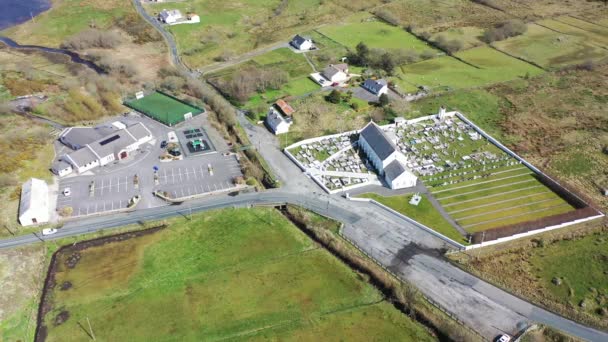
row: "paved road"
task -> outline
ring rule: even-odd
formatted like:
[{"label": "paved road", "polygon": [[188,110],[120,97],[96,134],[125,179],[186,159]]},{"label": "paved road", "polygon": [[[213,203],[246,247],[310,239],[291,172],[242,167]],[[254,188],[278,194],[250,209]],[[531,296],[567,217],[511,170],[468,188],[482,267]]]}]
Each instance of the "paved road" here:
[{"label": "paved road", "polygon": [[[345,223],[344,235],[379,262],[403,278],[415,285],[428,297],[457,316],[463,322],[489,339],[504,331],[514,333],[531,322],[540,322],[586,340],[595,341],[608,341],[608,333],[589,328],[544,310],[511,295],[465,272],[443,260],[440,251],[449,247],[443,241],[390,213],[368,203],[348,201],[339,197],[316,193],[318,189],[299,169],[284,156],[278,147],[277,140],[262,127],[250,124],[240,112],[239,120],[262,155],[274,169],[284,185],[282,189],[234,196],[212,196],[178,206],[169,206],[104,217],[89,218],[66,224],[57,234],[47,237],[31,234],[0,241],[0,248],[7,248],[107,229],[180,215],[186,216],[193,212],[223,208],[291,203],[328,216]],[[180,65],[171,35],[166,38],[169,43],[176,65]],[[138,0],[132,0],[143,16],[147,17]],[[159,25],[152,19],[152,25]]]}]

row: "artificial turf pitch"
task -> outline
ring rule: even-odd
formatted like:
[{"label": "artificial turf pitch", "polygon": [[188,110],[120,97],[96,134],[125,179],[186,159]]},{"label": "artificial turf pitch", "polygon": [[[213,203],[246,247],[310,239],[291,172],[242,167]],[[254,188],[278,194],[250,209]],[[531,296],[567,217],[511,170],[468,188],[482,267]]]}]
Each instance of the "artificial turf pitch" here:
[{"label": "artificial turf pitch", "polygon": [[140,99],[131,100],[125,102],[125,105],[152,118],[165,124],[165,125],[172,126],[185,120],[184,115],[191,112],[193,117],[205,111],[204,110],[186,103],[173,97],[157,91],[150,94]]}]

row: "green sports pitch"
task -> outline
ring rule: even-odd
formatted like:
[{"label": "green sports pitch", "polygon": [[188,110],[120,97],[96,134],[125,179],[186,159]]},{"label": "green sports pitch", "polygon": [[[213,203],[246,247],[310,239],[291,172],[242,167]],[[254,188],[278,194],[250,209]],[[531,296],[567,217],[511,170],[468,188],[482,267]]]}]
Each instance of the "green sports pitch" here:
[{"label": "green sports pitch", "polygon": [[124,104],[128,107],[131,108],[167,125],[172,126],[186,120],[191,113],[191,116],[195,116],[204,112],[204,109],[196,107],[169,95],[157,91],[138,99],[127,100]]}]

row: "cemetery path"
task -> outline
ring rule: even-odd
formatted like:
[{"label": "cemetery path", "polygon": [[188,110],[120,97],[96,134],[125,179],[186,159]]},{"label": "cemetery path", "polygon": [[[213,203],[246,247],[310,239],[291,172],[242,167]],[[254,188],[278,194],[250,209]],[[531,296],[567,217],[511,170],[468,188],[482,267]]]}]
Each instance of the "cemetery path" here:
[{"label": "cemetery path", "polygon": [[465,237],[470,234],[466,230],[459,225],[449,214],[438,201],[429,190],[425,186],[424,191],[427,197],[430,202],[440,215],[454,227],[459,233]]}]

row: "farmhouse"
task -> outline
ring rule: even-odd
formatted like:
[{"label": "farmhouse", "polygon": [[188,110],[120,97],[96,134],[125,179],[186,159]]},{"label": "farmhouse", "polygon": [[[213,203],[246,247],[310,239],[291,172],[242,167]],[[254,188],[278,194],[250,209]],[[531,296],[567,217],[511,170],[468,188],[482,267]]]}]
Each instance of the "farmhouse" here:
[{"label": "farmhouse", "polygon": [[313,40],[309,38],[305,38],[299,35],[297,35],[291,40],[290,45],[291,45],[295,48],[301,51],[306,51],[310,50],[314,48]]},{"label": "farmhouse", "polygon": [[358,143],[370,162],[378,171],[381,177],[383,175],[387,184],[391,189],[398,189],[416,186],[417,178],[405,165],[407,161],[405,156],[400,152],[395,143],[395,139],[391,139],[376,123],[371,122],[360,131]]},{"label": "farmhouse", "polygon": [[141,145],[152,139],[152,134],[143,123],[136,123],[128,127],[119,121],[112,124],[93,128],[80,127],[76,129],[69,128],[61,134],[59,140],[74,151],[68,154],[61,156],[58,162],[54,163],[51,169],[54,173],[60,176],[64,176],[75,170],[80,174],[98,166],[103,166],[115,160],[119,160],[127,158],[131,152],[137,149]]},{"label": "farmhouse", "polygon": [[32,178],[23,184],[21,194],[19,210],[19,221],[22,226],[27,226],[44,223],[48,222],[50,217],[49,212],[49,192],[48,187],[45,181],[36,178]]},{"label": "farmhouse", "polygon": [[275,105],[271,106],[267,115],[266,120],[266,124],[272,131],[276,135],[286,133],[290,130],[289,129],[293,122],[291,115],[294,111],[292,107],[283,100],[279,100]]},{"label": "farmhouse", "polygon": [[322,70],[321,75],[329,81],[333,83],[340,83],[346,81],[349,77],[348,70],[348,64],[344,63],[334,65],[332,64]]},{"label": "farmhouse", "polygon": [[178,10],[168,10],[164,9],[158,14],[158,19],[162,22],[167,24],[171,24],[177,22],[177,21],[182,19],[183,17],[180,11]]},{"label": "farmhouse", "polygon": [[368,79],[363,83],[362,87],[367,90],[373,94],[377,96],[379,96],[388,92],[388,84],[386,80],[382,79],[378,80]]}]

